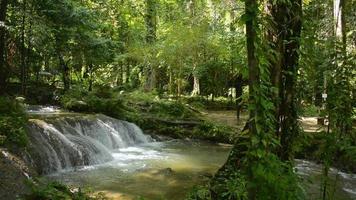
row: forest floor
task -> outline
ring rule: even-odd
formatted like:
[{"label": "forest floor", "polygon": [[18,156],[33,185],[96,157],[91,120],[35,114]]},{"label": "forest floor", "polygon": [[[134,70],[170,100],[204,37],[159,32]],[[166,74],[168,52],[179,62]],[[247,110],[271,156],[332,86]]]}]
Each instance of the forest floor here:
[{"label": "forest floor", "polygon": [[[244,125],[248,118],[248,113],[246,112],[242,112],[240,118],[240,120],[237,120],[236,115],[236,111],[232,110],[223,110],[219,111],[206,111],[204,114],[206,118],[211,120],[217,123],[229,126],[235,128],[237,128],[241,131],[244,126]],[[301,125],[305,133],[313,133],[322,131],[323,126],[317,124],[317,117],[301,117],[300,119]]]}]

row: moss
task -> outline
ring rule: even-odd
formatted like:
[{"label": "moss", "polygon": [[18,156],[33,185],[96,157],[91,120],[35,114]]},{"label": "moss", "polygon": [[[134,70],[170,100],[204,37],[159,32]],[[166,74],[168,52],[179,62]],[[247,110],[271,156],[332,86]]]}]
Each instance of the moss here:
[{"label": "moss", "polygon": [[21,199],[26,200],[79,200],[104,200],[109,199],[99,192],[99,194],[95,194],[89,190],[84,190],[80,188],[69,188],[69,187],[58,182],[52,182],[47,184],[30,182],[28,184],[30,185],[31,189],[31,193],[26,195]]}]

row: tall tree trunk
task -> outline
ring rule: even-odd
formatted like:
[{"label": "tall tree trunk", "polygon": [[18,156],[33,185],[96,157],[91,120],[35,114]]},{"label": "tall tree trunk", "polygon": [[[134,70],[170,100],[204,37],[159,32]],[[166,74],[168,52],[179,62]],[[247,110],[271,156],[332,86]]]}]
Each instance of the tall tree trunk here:
[{"label": "tall tree trunk", "polygon": [[89,64],[88,68],[89,74],[89,84],[88,91],[92,91],[93,81],[93,64]]},{"label": "tall tree trunk", "polygon": [[[191,93],[191,96],[196,96],[200,95],[200,82],[199,78],[196,73],[197,68],[196,64],[196,60],[198,56],[195,51],[195,53],[192,54],[197,57],[195,58],[193,58],[193,68],[192,72],[193,76],[193,89]],[[194,19],[195,17],[196,11],[196,0],[190,0],[188,1],[186,6],[189,13],[191,19],[190,22],[190,27],[193,27],[195,23]]]},{"label": "tall tree trunk", "polygon": [[196,96],[200,95],[200,81],[198,77],[196,76],[198,75],[193,75],[193,89],[191,95],[192,96]]},{"label": "tall tree trunk", "polygon": [[[146,40],[147,44],[154,44],[156,40],[157,24],[157,4],[156,0],[146,0],[146,12],[145,19],[147,32],[146,36]],[[146,70],[146,77],[145,90],[150,91],[151,91],[156,88],[157,83],[157,79],[156,66],[155,66],[151,63],[150,62],[149,69],[150,70]]]},{"label": "tall tree trunk", "polygon": [[298,67],[299,55],[298,51],[299,51],[301,29],[302,9],[302,0],[290,0],[288,1],[270,1],[270,5],[268,5],[271,9],[272,20],[275,25],[275,28],[269,37],[270,41],[274,46],[274,48],[277,52],[277,57],[276,62],[270,63],[273,67],[271,77],[272,84],[279,89],[274,101],[280,102],[276,104],[277,118],[278,121],[276,130],[280,138],[281,147],[278,153],[281,159],[284,160],[292,159],[292,145],[295,138],[298,133],[297,112],[295,94],[296,80]]},{"label": "tall tree trunk", "polygon": [[[258,9],[256,0],[246,0],[245,3],[245,12],[248,17],[248,20],[246,20],[246,34],[247,54],[249,74],[249,104],[254,105],[256,105],[255,92],[256,85],[260,84],[259,83],[259,76],[258,61],[257,61],[255,45],[257,34],[255,28],[257,16],[256,10]],[[250,110],[250,114],[249,112],[251,123],[249,123],[249,130],[250,134],[255,134],[256,132],[256,126],[254,120],[254,119],[256,115],[255,110]]]},{"label": "tall tree trunk", "polygon": [[243,82],[242,75],[239,75],[236,80],[235,91],[236,89],[236,116],[238,121],[240,118],[241,113],[242,109],[242,104],[241,106],[242,100],[243,89],[242,85],[243,87]]},{"label": "tall tree trunk", "polygon": [[21,91],[22,95],[25,95],[26,93],[26,56],[25,39],[25,31],[26,13],[26,0],[24,0],[23,3],[23,8],[22,13],[23,11],[22,22],[21,39],[21,60]]},{"label": "tall tree trunk", "polygon": [[[256,24],[257,17],[257,13],[258,7],[257,0],[245,0],[245,5],[246,25],[246,34],[247,54],[249,74],[249,104],[253,106],[249,106],[249,120],[248,127],[249,133],[251,138],[256,137],[257,133],[256,121],[255,120],[257,115],[255,106],[257,105],[256,100],[256,88],[259,84],[259,75],[258,60],[257,60],[255,44],[257,37],[256,29],[257,23]],[[250,187],[248,190],[248,199],[252,200],[256,199],[256,192],[254,187]],[[250,182],[254,182],[254,175],[251,168],[248,174],[248,178]],[[253,160],[249,160],[249,163],[252,164]]]},{"label": "tall tree trunk", "polygon": [[346,11],[348,0],[334,0],[334,24],[335,48],[336,49],[335,56],[335,68],[336,72],[333,80],[336,84],[332,88],[337,95],[333,98],[334,103],[332,103],[333,108],[332,108],[335,112],[329,114],[329,123],[332,125],[336,132],[338,132],[340,137],[345,134],[349,134],[352,129],[352,97],[351,92],[352,88],[349,74],[351,73],[348,64],[347,54],[346,21]]},{"label": "tall tree trunk", "polygon": [[6,15],[8,4],[8,0],[1,0],[0,7],[0,95],[4,94],[6,91],[6,83],[8,71],[7,71],[5,55],[6,31],[6,26],[5,28],[6,20]]},{"label": "tall tree trunk", "polygon": [[[30,76],[29,78],[29,71],[31,62],[32,44],[31,40],[32,36],[32,25],[33,23],[30,19],[29,23],[29,27],[28,32],[29,30],[28,36],[29,40],[28,38],[28,44],[27,53],[26,53],[27,55],[26,64],[25,64],[27,68],[25,72],[25,79],[28,80],[29,80]],[[30,16],[32,13],[33,12],[30,12]]]},{"label": "tall tree trunk", "polygon": [[58,53],[59,64],[61,69],[62,69],[62,79],[64,86],[64,91],[68,91],[70,88],[70,70],[67,63],[64,60],[63,55],[62,57],[61,53]]}]

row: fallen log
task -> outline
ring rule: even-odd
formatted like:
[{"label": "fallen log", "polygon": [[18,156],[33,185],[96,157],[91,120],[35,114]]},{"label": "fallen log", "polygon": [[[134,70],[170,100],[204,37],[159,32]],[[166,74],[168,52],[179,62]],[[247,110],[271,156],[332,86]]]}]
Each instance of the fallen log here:
[{"label": "fallen log", "polygon": [[149,119],[157,122],[166,124],[170,125],[181,126],[187,126],[192,127],[197,126],[203,123],[201,122],[203,121],[196,121],[192,120],[194,121],[188,120],[190,121],[182,120],[169,120],[165,119],[157,118],[148,117]]}]

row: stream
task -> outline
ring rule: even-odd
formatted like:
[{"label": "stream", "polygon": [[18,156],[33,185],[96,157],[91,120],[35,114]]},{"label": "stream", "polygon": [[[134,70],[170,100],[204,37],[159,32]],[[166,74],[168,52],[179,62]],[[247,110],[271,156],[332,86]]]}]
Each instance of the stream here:
[{"label": "stream", "polygon": [[53,174],[47,177],[58,180],[70,185],[89,187],[96,191],[104,191],[112,197],[119,197],[128,199],[139,196],[149,199],[183,199],[185,196],[194,185],[206,183],[213,174],[223,165],[227,158],[230,147],[217,145],[201,142],[192,142],[175,140],[164,142],[154,142],[149,144],[121,149],[113,152],[114,160],[105,164],[85,167],[75,171]]},{"label": "stream", "polygon": [[[146,135],[135,125],[131,123],[114,119],[101,115],[85,115],[73,113],[65,113],[54,107],[31,107],[29,111],[31,118],[29,127],[33,153],[28,159],[32,163],[36,163],[36,168],[42,170],[43,178],[51,181],[55,180],[72,186],[89,188],[97,192],[104,192],[115,199],[134,199],[141,196],[147,199],[163,199],[178,200],[183,199],[195,185],[207,183],[212,176],[225,162],[231,149],[231,145],[216,144],[200,141],[179,140],[157,141]],[[320,199],[321,190],[322,166],[306,160],[296,160],[295,170],[302,180],[308,199]],[[329,188],[329,199],[344,200],[351,200],[356,199],[356,174],[347,174],[331,168],[328,182]]]}]

